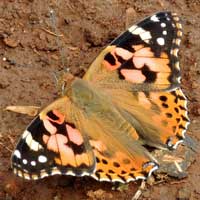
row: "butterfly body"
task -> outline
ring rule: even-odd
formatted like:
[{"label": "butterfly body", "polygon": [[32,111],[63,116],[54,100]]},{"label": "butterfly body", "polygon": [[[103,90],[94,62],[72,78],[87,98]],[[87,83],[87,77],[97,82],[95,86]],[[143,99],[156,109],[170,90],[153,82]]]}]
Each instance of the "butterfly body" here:
[{"label": "butterfly body", "polygon": [[187,115],[186,99],[180,87],[180,71],[177,54],[181,35],[181,25],[176,14],[168,12],[160,12],[131,27],[104,49],[91,65],[88,71],[82,79],[76,78],[66,87],[61,97],[42,110],[38,117],[30,124],[22,135],[12,157],[12,166],[16,174],[26,179],[37,179],[56,174],[83,176],[87,175],[101,181],[121,182],[123,183],[139,179],[144,179],[158,168],[158,162],[144,145],[161,149],[174,149],[184,141],[184,134],[189,123]]}]

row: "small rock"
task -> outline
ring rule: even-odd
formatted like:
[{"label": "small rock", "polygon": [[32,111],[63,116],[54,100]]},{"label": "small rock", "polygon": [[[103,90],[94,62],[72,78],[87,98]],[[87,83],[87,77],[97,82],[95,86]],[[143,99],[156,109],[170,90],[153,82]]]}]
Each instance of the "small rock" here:
[{"label": "small rock", "polygon": [[52,56],[51,54],[52,59],[57,60],[59,60],[59,57],[57,55],[53,54]]},{"label": "small rock", "polygon": [[8,46],[12,48],[14,48],[18,46],[19,42],[11,38],[4,38],[3,42]]}]

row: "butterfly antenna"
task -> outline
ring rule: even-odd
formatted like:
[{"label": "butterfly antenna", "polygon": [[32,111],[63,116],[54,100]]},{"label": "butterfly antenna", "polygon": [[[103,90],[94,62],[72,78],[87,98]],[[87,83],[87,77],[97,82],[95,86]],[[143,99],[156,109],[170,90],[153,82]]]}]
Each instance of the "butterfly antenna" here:
[{"label": "butterfly antenna", "polygon": [[53,9],[50,9],[50,15],[52,26],[56,35],[56,41],[58,48],[61,59],[61,64],[64,69],[68,67],[65,67],[64,51],[63,50],[61,43],[61,41],[58,36],[59,36],[58,30],[57,27],[57,22],[55,13]]},{"label": "butterfly antenna", "polygon": [[70,69],[67,67],[66,66],[66,60],[64,55],[64,51],[62,47],[61,41],[59,37],[59,32],[57,28],[57,22],[56,15],[53,9],[49,9],[50,17],[54,33],[55,33],[56,37],[56,41],[58,48],[61,59],[61,65],[63,70],[61,72],[57,73],[54,72],[53,75],[55,79],[57,88],[58,88],[58,93],[62,92],[61,93],[61,94],[63,93],[66,86],[66,82],[63,80],[62,80],[65,74],[69,72]]}]

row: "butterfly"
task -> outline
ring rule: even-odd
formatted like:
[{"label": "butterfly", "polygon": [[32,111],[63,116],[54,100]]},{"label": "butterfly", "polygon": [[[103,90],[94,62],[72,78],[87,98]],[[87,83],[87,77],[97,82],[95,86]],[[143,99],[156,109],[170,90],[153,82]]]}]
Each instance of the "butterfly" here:
[{"label": "butterfly", "polygon": [[169,12],[159,12],[132,26],[107,46],[95,59],[82,79],[76,78],[64,88],[63,95],[44,109],[30,124],[22,135],[12,155],[12,167],[15,174],[25,179],[34,180],[54,175],[90,176],[100,181],[119,182],[125,183],[131,181],[147,178],[159,167],[159,163],[151,154],[147,147],[173,150],[184,141],[185,133],[189,123],[189,119],[187,115],[187,101],[180,87],[180,81],[181,77],[178,56],[182,33],[182,26],[177,14]]}]

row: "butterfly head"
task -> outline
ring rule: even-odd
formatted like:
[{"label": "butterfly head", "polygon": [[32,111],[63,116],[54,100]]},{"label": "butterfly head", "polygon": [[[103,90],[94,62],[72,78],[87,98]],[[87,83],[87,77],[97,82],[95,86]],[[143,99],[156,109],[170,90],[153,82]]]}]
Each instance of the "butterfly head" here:
[{"label": "butterfly head", "polygon": [[76,78],[69,72],[65,72],[61,74],[60,74],[58,79],[56,76],[56,85],[58,92],[61,96],[64,96],[66,91],[70,86],[74,80]]}]

